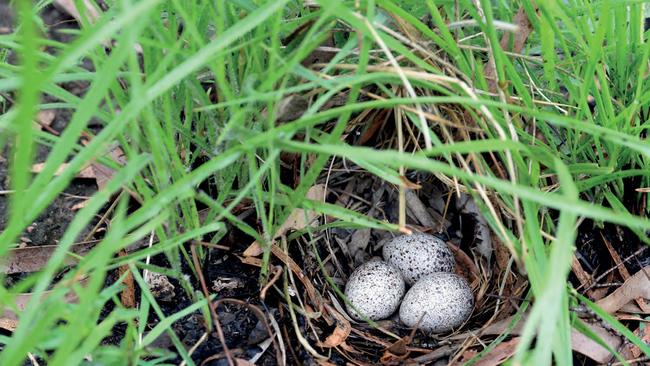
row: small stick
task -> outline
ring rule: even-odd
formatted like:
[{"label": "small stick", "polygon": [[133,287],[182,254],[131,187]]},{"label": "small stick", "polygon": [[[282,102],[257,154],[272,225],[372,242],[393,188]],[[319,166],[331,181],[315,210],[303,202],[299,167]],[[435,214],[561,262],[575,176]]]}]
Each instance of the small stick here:
[{"label": "small stick", "polygon": [[226,357],[228,362],[229,366],[236,366],[231,353],[226,343],[224,334],[216,311],[216,307],[214,303],[210,300],[210,295],[206,283],[205,279],[202,272],[202,268],[200,265],[196,251],[196,244],[192,244],[190,248],[191,250],[192,258],[201,286],[203,293],[206,298],[208,302],[209,308],[218,337],[221,343]]}]

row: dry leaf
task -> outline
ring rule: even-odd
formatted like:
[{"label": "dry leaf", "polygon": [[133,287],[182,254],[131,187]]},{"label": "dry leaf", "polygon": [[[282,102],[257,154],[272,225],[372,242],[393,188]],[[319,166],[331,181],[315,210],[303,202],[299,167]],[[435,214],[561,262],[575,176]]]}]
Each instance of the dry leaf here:
[{"label": "dry leaf", "polygon": [[[29,302],[30,302],[33,295],[32,293],[21,293],[16,296],[15,301],[15,307],[20,311],[24,310]],[[10,324],[12,320],[13,321],[19,321],[18,316],[11,309],[5,308],[4,312],[0,318],[0,323]],[[68,291],[64,297],[66,302],[71,303],[77,302],[78,298],[74,291]],[[44,291],[41,296],[42,298],[46,298],[56,290],[51,290],[47,291]],[[84,287],[88,280],[87,276],[86,278],[81,279],[77,282]]]},{"label": "dry leaf", "polygon": [[40,128],[50,131],[48,132],[52,132],[56,133],[56,131],[54,131],[50,127],[56,115],[56,111],[54,110],[40,110],[36,116],[36,120]]},{"label": "dry leaf", "polygon": [[647,266],[625,281],[622,286],[606,297],[596,302],[597,305],[603,310],[609,313],[613,313],[617,311],[632,300],[639,298],[650,299],[650,266]]},{"label": "dry leaf", "polygon": [[[513,20],[513,23],[518,26],[519,31],[514,33],[514,44],[511,52],[516,53],[520,53],[523,48],[528,37],[533,29],[532,25],[530,22],[523,6],[519,8],[519,9]],[[484,71],[485,77],[488,81],[489,92],[497,92],[497,85],[495,65],[493,57],[492,56],[488,62]],[[507,50],[510,42],[510,32],[505,32],[500,42],[500,45],[503,50]]]},{"label": "dry leaf", "polygon": [[90,199],[86,199],[72,206],[71,209],[73,211],[77,211],[85,207],[90,201]]},{"label": "dry leaf", "polygon": [[[107,184],[112,178],[115,173],[116,172],[112,169],[96,162],[92,162],[91,166],[94,172],[94,176],[99,190],[103,190]],[[112,159],[120,165],[124,165],[126,162],[124,153],[118,146],[110,151],[109,155]]]},{"label": "dry leaf", "polygon": [[[586,356],[599,363],[607,363],[612,358],[612,354],[605,348],[590,338],[572,328],[571,335],[571,341],[573,350]],[[596,333],[601,339],[613,349],[617,350],[622,343],[621,338],[612,334],[611,332],[596,324],[586,324],[586,326],[590,328],[592,332]]]},{"label": "dry leaf", "polygon": [[[626,281],[631,277],[629,272],[625,266],[619,255],[608,240],[605,237],[601,232],[601,237],[607,248],[615,264],[617,269],[624,281]],[[643,298],[636,298],[635,301],[643,312],[647,312],[649,310]]]},{"label": "dry leaf", "polygon": [[[501,364],[514,355],[518,343],[520,338],[517,337],[510,340],[502,342],[489,352],[480,358],[474,365],[479,366],[493,366]],[[476,356],[479,353],[473,349],[469,349],[465,351],[460,359],[452,364],[454,366],[458,366],[463,365]]]},{"label": "dry leaf", "polygon": [[[81,14],[75,3],[75,0],[54,0],[53,3],[60,8],[76,19],[77,21],[81,22]],[[91,24],[98,20],[100,15],[96,8],[90,0],[82,0],[84,7],[84,13],[86,17],[87,17]]]},{"label": "dry leaf", "polygon": [[430,215],[425,206],[414,191],[410,189],[406,189],[405,193],[406,203],[407,206],[421,225],[428,229],[432,229],[436,226],[431,215]]},{"label": "dry leaf", "polygon": [[235,362],[236,366],[255,366],[255,364],[247,360],[242,359],[238,358],[235,358]]},{"label": "dry leaf", "polygon": [[516,347],[519,341],[519,338],[514,338],[508,341],[503,342],[497,346],[491,351],[485,355],[478,361],[473,365],[480,366],[488,366],[499,365],[504,362],[511,357],[515,353]]},{"label": "dry leaf", "polygon": [[[606,363],[611,357],[609,351],[598,343],[574,329],[571,329],[571,342],[573,350],[586,356],[599,363]],[[481,336],[492,335],[500,335],[508,328],[514,317],[510,317],[493,324],[481,330],[451,336],[450,339],[459,340],[464,340],[471,336],[478,334]],[[622,343],[621,337],[614,335],[598,323],[585,323],[586,327],[590,328],[590,331],[596,334],[612,349],[617,349]],[[527,317],[526,313],[511,331],[510,334],[514,336],[520,335]]]},{"label": "dry leaf", "polygon": [[487,261],[489,264],[493,251],[492,236],[487,221],[480,211],[476,203],[470,195],[463,193],[462,192],[460,198],[456,200],[456,205],[460,212],[474,216],[476,223],[474,230],[476,249]]},{"label": "dry leaf", "polygon": [[365,251],[370,240],[371,234],[371,229],[365,228],[363,229],[357,229],[351,236],[350,241],[347,245],[347,250],[351,255],[357,264],[365,262],[367,258],[367,254]]},{"label": "dry leaf", "polygon": [[335,347],[340,345],[344,343],[349,336],[352,328],[350,323],[348,320],[332,307],[326,304],[325,306],[329,314],[331,314],[336,320],[336,327],[332,334],[327,337],[323,343],[319,342],[319,346],[329,348]]},{"label": "dry leaf", "polygon": [[[22,248],[11,249],[5,257],[0,263],[0,271],[6,274],[35,272],[43,268],[48,262],[54,252],[59,247],[56,245],[46,245],[42,246],[30,246]],[[84,243],[71,246],[71,252],[81,256],[85,254],[97,243]],[[73,264],[78,261],[72,256],[67,256],[65,264]]]},{"label": "dry leaf", "polygon": [[[81,14],[79,10],[76,5],[75,0],[53,0],[54,5],[55,5],[63,10],[74,18],[80,23],[82,19]],[[92,25],[99,19],[102,14],[93,3],[91,0],[82,0],[84,7],[84,15]],[[138,43],[134,43],[134,49],[138,54],[142,54],[143,52],[142,46]],[[111,47],[112,45],[110,41],[106,40],[101,43],[106,47]]]},{"label": "dry leaf", "polygon": [[[453,253],[457,265],[455,269],[456,274],[466,279],[467,283],[469,283],[472,289],[475,290],[479,287],[480,283],[480,273],[474,262],[471,259],[463,250],[452,244],[447,243],[447,245]],[[479,300],[477,298],[477,303]]]},{"label": "dry leaf", "polygon": [[[274,239],[276,239],[285,234],[290,230],[301,230],[312,224],[319,214],[310,210],[304,210],[296,207],[291,213],[287,219],[275,234]],[[323,201],[325,197],[326,189],[324,184],[319,184],[311,187],[306,194],[306,199]],[[255,241],[244,251],[243,255],[246,257],[257,256],[262,254],[263,250],[257,241]]]},{"label": "dry leaf", "polygon": [[[92,166],[86,166],[82,170],[75,175],[78,178],[91,179],[95,179],[95,173]],[[39,173],[44,170],[45,163],[38,163],[33,165],[31,169],[32,173]],[[69,164],[67,163],[62,163],[55,172],[55,177],[61,174],[68,168]]]},{"label": "dry leaf", "polygon": [[[123,305],[127,308],[134,308],[136,305],[136,301],[135,288],[133,276],[127,264],[122,266],[118,268],[119,276],[123,278],[122,282],[125,286],[121,293],[121,301]],[[123,249],[118,252],[118,257],[125,257],[128,253]]]}]

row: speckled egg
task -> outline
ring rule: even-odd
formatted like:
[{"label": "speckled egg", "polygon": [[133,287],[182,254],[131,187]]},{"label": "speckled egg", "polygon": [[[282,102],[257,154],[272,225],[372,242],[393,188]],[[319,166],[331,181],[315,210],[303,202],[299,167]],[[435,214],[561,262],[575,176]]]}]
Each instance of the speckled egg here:
[{"label": "speckled egg", "polygon": [[419,279],[426,275],[437,272],[453,272],[455,263],[453,254],[444,241],[432,235],[421,233],[415,233],[411,235],[402,235],[394,238],[384,245],[383,250],[383,254],[384,260],[395,267],[400,270],[407,284],[412,285]]},{"label": "speckled egg", "polygon": [[399,312],[400,322],[409,327],[415,327],[422,316],[419,329],[436,333],[446,332],[459,327],[472,313],[474,300],[471,289],[465,280],[461,277],[452,273],[439,272],[425,276],[413,285],[403,299]]},{"label": "speckled egg", "polygon": [[378,260],[372,260],[356,268],[348,280],[345,289],[345,294],[350,303],[347,307],[349,314],[354,318],[362,321],[362,317],[354,310],[355,308],[360,312],[372,320],[379,320],[387,318],[396,311],[405,292],[405,283],[400,273],[397,269],[385,262]]}]

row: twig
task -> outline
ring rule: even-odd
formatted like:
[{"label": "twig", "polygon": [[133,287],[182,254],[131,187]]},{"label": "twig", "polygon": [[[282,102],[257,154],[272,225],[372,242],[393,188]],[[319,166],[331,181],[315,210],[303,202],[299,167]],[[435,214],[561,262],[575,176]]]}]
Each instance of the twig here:
[{"label": "twig", "polygon": [[[614,266],[606,271],[598,277],[594,279],[593,283],[588,287],[583,290],[583,292],[585,292],[589,290],[595,286],[598,282],[604,278],[610,273],[619,268],[617,267],[626,263],[640,254],[648,248],[644,245],[643,247],[633,253],[629,256],[623,259],[621,263]],[[575,289],[578,291],[584,286],[580,286]]]},{"label": "twig", "polygon": [[[190,356],[194,353],[199,346],[207,339],[209,333],[205,332],[203,334],[195,344],[189,349],[188,354]],[[178,365],[180,366],[184,366],[186,365],[186,361],[184,360]]]},{"label": "twig", "polygon": [[273,276],[268,282],[262,289],[260,292],[260,299],[264,301],[268,290],[279,278],[283,271],[283,268],[280,266],[275,266],[273,272]]},{"label": "twig", "polygon": [[214,303],[210,300],[210,295],[206,283],[205,279],[202,272],[202,268],[199,263],[198,256],[195,249],[197,244],[193,243],[190,247],[193,261],[201,286],[204,295],[208,302],[209,308],[218,337],[221,343],[226,357],[228,362],[229,366],[235,366],[235,363],[231,353],[227,346],[224,334],[216,311],[216,307]]}]

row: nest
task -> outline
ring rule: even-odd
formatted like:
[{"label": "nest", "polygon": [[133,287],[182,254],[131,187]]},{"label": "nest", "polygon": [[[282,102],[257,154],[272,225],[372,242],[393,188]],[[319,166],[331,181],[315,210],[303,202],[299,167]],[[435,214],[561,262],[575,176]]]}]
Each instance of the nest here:
[{"label": "nest", "polygon": [[[394,185],[345,159],[333,158],[307,194],[308,198],[355,212],[373,224],[406,222],[399,230],[426,232],[444,239],[455,252],[456,272],[470,283],[475,299],[475,307],[472,315],[463,326],[447,334],[427,334],[401,325],[397,316],[371,324],[352,320],[345,310],[344,286],[353,269],[373,256],[381,256],[381,247],[385,241],[401,233],[383,228],[355,227],[353,217],[347,224],[333,217],[302,209],[295,209],[281,227],[271,248],[270,276],[262,291],[268,305],[271,298],[279,302],[280,316],[289,321],[285,330],[285,354],[301,361],[306,357],[320,364],[348,362],[361,365],[433,362],[442,358],[452,362],[466,361],[476,355],[473,346],[480,344],[476,335],[496,336],[506,331],[510,318],[527,300],[522,298],[528,284],[524,277],[519,275],[517,265],[508,249],[489,228],[470,192],[475,190],[443,175],[408,171],[404,176],[405,186]],[[362,113],[349,124],[346,134],[357,143],[374,143],[377,148],[399,148],[395,132],[394,111],[372,110]],[[263,249],[255,242],[241,256],[245,263],[260,266]],[[422,137],[413,133],[402,149],[419,150]],[[299,158],[286,153],[282,160],[290,170]],[[400,220],[400,190],[404,190],[403,201],[405,217]],[[448,115],[461,113],[455,106],[443,107]],[[498,199],[489,193],[490,203],[495,207],[501,207]]]}]

